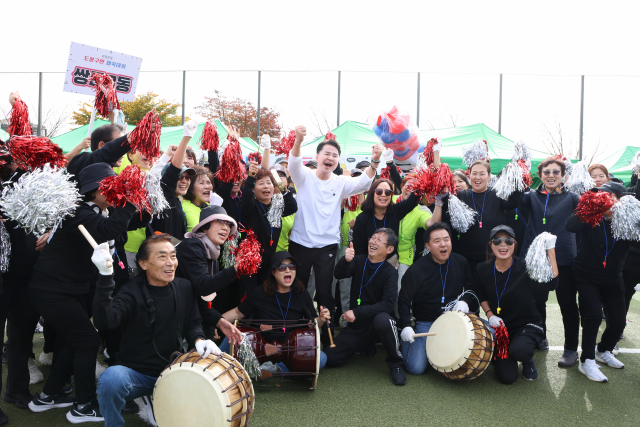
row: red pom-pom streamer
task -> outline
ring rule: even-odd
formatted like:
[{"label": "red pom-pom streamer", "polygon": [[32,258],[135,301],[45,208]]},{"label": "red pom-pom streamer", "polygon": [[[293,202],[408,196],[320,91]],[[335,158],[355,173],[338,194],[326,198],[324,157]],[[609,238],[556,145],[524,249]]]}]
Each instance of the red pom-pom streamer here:
[{"label": "red pom-pom streamer", "polygon": [[330,131],[328,132],[327,132],[325,136],[325,140],[336,140],[336,136]]},{"label": "red pom-pom streamer", "polygon": [[99,114],[105,117],[109,115],[110,110],[120,109],[120,105],[118,100],[114,81],[112,79],[109,75],[102,73],[93,73],[89,79],[89,83],[93,82],[94,84],[93,89],[96,93],[94,105]]},{"label": "red pom-pom streamer", "polygon": [[[381,170],[380,179],[390,179],[390,173],[389,166],[387,166]],[[397,166],[395,166],[400,176],[404,175],[403,174],[403,171]]]},{"label": "red pom-pom streamer", "polygon": [[434,158],[434,152],[433,148],[437,143],[437,139],[435,138],[431,138],[428,142],[423,152],[423,155],[425,159],[425,163],[430,167],[434,164],[435,159]]},{"label": "red pom-pom streamer", "polygon": [[602,222],[604,214],[612,208],[615,202],[607,192],[600,192],[587,191],[580,197],[579,202],[575,210],[576,214],[581,221],[594,227]]},{"label": "red pom-pom streamer", "polygon": [[100,183],[99,190],[111,206],[118,207],[123,207],[128,202],[132,203],[140,212],[144,211],[151,212],[151,207],[147,198],[147,191],[145,187],[145,179],[144,174],[138,165],[129,165],[118,175],[104,178]]},{"label": "red pom-pom streamer", "polygon": [[431,194],[434,196],[444,193],[452,194],[456,194],[457,190],[453,179],[453,175],[447,163],[441,163],[439,167],[434,172],[433,184],[433,188]]},{"label": "red pom-pom streamer", "polygon": [[[160,156],[160,145],[161,123],[158,117],[154,121],[154,112],[150,110],[137,125],[136,127],[129,135],[131,151],[140,153],[152,162]],[[151,126],[153,122],[155,124],[155,128],[152,132]]]},{"label": "red pom-pom streamer", "polygon": [[410,184],[410,188],[413,193],[420,197],[431,194],[433,186],[434,174],[427,168],[418,168],[413,170],[413,172],[411,175],[412,180]]},{"label": "red pom-pom streamer", "polygon": [[57,144],[52,143],[50,139],[45,137],[19,136],[15,136],[10,139],[8,147],[12,157],[17,164],[23,169],[43,167],[47,162],[53,167],[63,168],[67,162],[62,150]]},{"label": "red pom-pom streamer", "polygon": [[225,150],[221,160],[221,166],[214,176],[221,181],[227,183],[240,181],[244,178],[244,174],[240,166],[240,162],[242,158],[242,155],[239,143],[235,136],[230,135],[227,137],[229,143]]},{"label": "red pom-pom streamer", "polygon": [[201,136],[200,143],[201,149],[207,151],[217,151],[219,147],[219,137],[216,125],[211,121],[208,120],[205,124],[203,132]]},{"label": "red pom-pom streamer", "polygon": [[494,360],[498,358],[501,359],[507,359],[509,356],[509,346],[510,344],[508,331],[505,325],[501,324],[495,331],[494,338]]},{"label": "red pom-pom streamer", "polygon": [[523,159],[519,159],[517,163],[522,168],[523,172],[523,180],[524,184],[528,187],[530,187],[533,183],[530,172],[526,165],[525,161]]},{"label": "red pom-pom streamer", "polygon": [[262,162],[262,155],[258,152],[253,152],[248,154],[248,161],[256,162],[259,164],[263,163]]},{"label": "red pom-pom streamer", "polygon": [[261,247],[253,230],[249,229],[250,230],[240,230],[242,233],[246,232],[246,236],[240,243],[237,250],[235,262],[235,269],[238,277],[245,276],[251,276],[257,272],[262,262]]},{"label": "red pom-pom streamer", "polygon": [[32,135],[32,131],[27,106],[21,99],[16,99],[12,109],[10,112],[10,123],[7,131],[10,136],[16,135],[19,136],[23,136]]},{"label": "red pom-pom streamer", "polygon": [[358,207],[358,197],[359,196],[356,195],[352,196],[348,197],[350,198],[345,199],[345,206],[348,210],[349,211],[356,211]]},{"label": "red pom-pom streamer", "polygon": [[279,142],[274,143],[273,147],[274,147],[276,155],[285,154],[288,160],[288,156],[295,142],[295,130],[291,130],[288,135],[283,137]]}]

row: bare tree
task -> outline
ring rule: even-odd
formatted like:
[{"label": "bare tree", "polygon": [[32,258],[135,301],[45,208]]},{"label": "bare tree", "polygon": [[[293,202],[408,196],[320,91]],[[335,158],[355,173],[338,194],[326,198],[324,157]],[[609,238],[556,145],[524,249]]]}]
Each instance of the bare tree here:
[{"label": "bare tree", "polygon": [[570,158],[575,158],[577,155],[577,148],[571,139],[566,139],[564,135],[561,123],[555,119],[553,128],[549,128],[546,124],[543,124],[545,131],[542,140],[544,146],[547,151],[555,155],[561,155]]},{"label": "bare tree", "polygon": [[325,110],[318,113],[312,109],[312,115],[313,113],[312,122],[316,129],[318,134],[313,136],[311,140],[315,140],[321,136],[323,136],[333,128],[329,123]]},{"label": "bare tree", "polygon": [[[597,142],[590,156],[585,156],[583,152],[583,159],[587,165],[588,166],[590,166],[593,162],[595,158],[602,154],[605,148],[604,146],[601,146],[601,138],[598,138]],[[587,157],[588,157],[588,161],[587,162]]]},{"label": "bare tree", "polygon": [[456,113],[455,117],[452,113],[449,113],[449,122],[448,124],[445,120],[444,122],[446,127],[452,127],[454,128],[463,125],[464,119],[460,119]]}]

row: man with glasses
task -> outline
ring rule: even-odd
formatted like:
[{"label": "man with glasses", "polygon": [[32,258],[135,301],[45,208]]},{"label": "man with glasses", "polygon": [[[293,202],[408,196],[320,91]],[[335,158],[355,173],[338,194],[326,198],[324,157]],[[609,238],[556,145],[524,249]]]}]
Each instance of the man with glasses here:
[{"label": "man with glasses", "polygon": [[[334,139],[326,140],[318,144],[316,157],[317,169],[313,170],[303,167],[301,145],[306,134],[306,128],[299,125],[296,129],[296,139],[289,158],[289,173],[298,190],[297,202],[298,209],[290,238],[290,253],[301,262],[297,277],[307,286],[312,267],[315,273],[316,295],[315,300],[321,305],[330,309],[333,313],[335,305],[332,289],[332,275],[340,234],[340,221],[341,201],[349,197],[361,193],[368,189],[375,175],[382,151],[381,145],[374,145],[372,152],[372,166],[366,169],[365,173],[356,178],[335,175],[333,171],[339,163],[340,146]],[[323,333],[323,342],[327,343],[327,336]]]},{"label": "man with glasses", "polygon": [[[429,331],[434,321],[443,313],[446,306],[457,300],[452,309],[468,313],[470,303],[477,309],[478,304],[472,294],[466,293],[457,299],[462,293],[473,288],[473,280],[468,263],[464,257],[458,254],[452,253],[452,239],[450,227],[440,221],[426,228],[424,241],[429,254],[420,258],[408,268],[403,277],[398,302],[399,319],[398,326],[401,330],[402,352],[406,369],[410,374],[419,375],[425,371],[428,359],[426,352],[426,337],[412,337],[416,333],[425,333]],[[416,318],[415,331],[411,324],[412,316]]]},{"label": "man with glasses", "polygon": [[328,367],[336,367],[345,363],[347,359],[357,352],[364,352],[367,357],[373,357],[376,352],[375,344],[381,341],[387,353],[386,362],[390,370],[393,385],[406,385],[406,376],[403,369],[403,359],[399,343],[396,322],[393,316],[394,305],[397,298],[397,270],[385,258],[397,248],[398,239],[394,231],[388,228],[381,228],[369,239],[368,255],[355,255],[352,243],[336,266],[334,273],[336,279],[352,278],[350,308],[342,316],[348,324],[335,339],[335,348],[325,348]]}]

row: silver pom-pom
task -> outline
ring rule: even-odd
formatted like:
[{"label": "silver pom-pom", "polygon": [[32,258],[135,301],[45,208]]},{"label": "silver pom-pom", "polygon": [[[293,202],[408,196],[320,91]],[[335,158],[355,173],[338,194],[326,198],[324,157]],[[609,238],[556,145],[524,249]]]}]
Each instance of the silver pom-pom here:
[{"label": "silver pom-pom", "polygon": [[476,211],[472,209],[458,198],[458,197],[453,194],[449,196],[448,205],[448,211],[453,228],[461,233],[465,233],[476,221]]},{"label": "silver pom-pom", "polygon": [[635,155],[630,164],[631,164],[633,173],[638,174],[640,171],[640,149]]},{"label": "silver pom-pom", "polygon": [[573,166],[571,175],[566,186],[567,190],[573,192],[577,194],[582,194],[595,186],[595,182],[594,181],[589,174],[587,165],[582,161]]},{"label": "silver pom-pom", "polygon": [[543,232],[534,239],[529,248],[525,259],[527,271],[530,278],[540,283],[547,283],[553,279],[553,273],[550,261],[547,254],[546,243],[547,238],[551,234],[547,232]]},{"label": "silver pom-pom", "polygon": [[425,245],[424,249],[422,253],[422,256],[425,256],[429,254],[430,252],[430,251],[426,245]]},{"label": "silver pom-pom", "polygon": [[512,157],[512,162],[516,162],[521,159],[526,162],[532,158],[531,154],[531,150],[526,145],[523,141],[516,141],[514,148],[514,153]]},{"label": "silver pom-pom", "polygon": [[282,216],[284,209],[284,205],[283,194],[277,193],[272,196],[270,209],[267,213],[267,219],[272,228],[281,228],[282,224]]},{"label": "silver pom-pom", "polygon": [[565,174],[569,174],[568,175],[572,174],[574,165],[569,158],[565,157],[561,157],[564,162],[566,170]]},{"label": "silver pom-pom", "polygon": [[487,145],[484,140],[480,139],[476,139],[476,141],[472,144],[463,149],[463,161],[468,168],[477,160],[488,160],[488,154]]},{"label": "silver pom-pom", "polygon": [[159,175],[152,173],[147,173],[145,176],[145,187],[148,193],[147,198],[152,209],[152,216],[161,217],[164,210],[169,209],[170,206],[163,193]]},{"label": "silver pom-pom", "polygon": [[3,221],[0,221],[0,272],[4,273],[8,272],[11,253],[11,246],[9,233],[6,229]]},{"label": "silver pom-pom", "polygon": [[247,333],[242,333],[242,337],[239,347],[238,345],[237,358],[238,362],[240,362],[246,371],[248,376],[254,379],[259,379],[261,376],[260,366],[256,356],[252,348],[251,341],[247,337]]},{"label": "silver pom-pom", "polygon": [[238,247],[239,233],[236,232],[231,239],[225,242],[222,257],[223,264],[225,268],[227,268],[235,265],[235,255]]},{"label": "silver pom-pom", "polygon": [[616,239],[640,241],[640,202],[634,196],[628,195],[622,197],[612,208],[612,230],[613,234]]},{"label": "silver pom-pom", "polygon": [[492,188],[496,185],[498,181],[498,177],[496,175],[492,174],[491,174],[488,181],[487,186],[487,188]]},{"label": "silver pom-pom", "polygon": [[196,159],[196,163],[198,166],[202,166],[204,167],[208,162],[208,152],[204,150],[197,150],[195,151]]},{"label": "silver pom-pom", "polygon": [[349,243],[353,242],[353,228],[350,227],[348,231],[348,241]]},{"label": "silver pom-pom", "polygon": [[523,178],[523,170],[517,162],[512,161],[505,166],[501,172],[496,184],[492,187],[498,197],[506,201],[512,193],[516,191],[523,191],[526,187]]},{"label": "silver pom-pom", "polygon": [[82,199],[75,184],[69,180],[72,175],[66,173],[65,169],[56,169],[47,164],[41,169],[37,169],[23,175],[11,186],[5,187],[0,198],[0,205],[6,216],[15,221],[28,233],[32,232],[35,236],[40,237],[53,228],[68,215],[73,216],[78,202]]}]

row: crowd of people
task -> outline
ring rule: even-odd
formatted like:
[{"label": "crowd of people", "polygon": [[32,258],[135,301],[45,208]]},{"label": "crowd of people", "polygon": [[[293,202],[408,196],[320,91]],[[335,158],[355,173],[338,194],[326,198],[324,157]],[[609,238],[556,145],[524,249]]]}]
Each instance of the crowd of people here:
[{"label": "crowd of people", "polygon": [[[542,183],[538,188],[513,192],[505,201],[490,187],[491,165],[485,160],[475,161],[467,171],[452,171],[458,199],[472,209],[477,220],[464,232],[453,230],[449,210],[450,194],[419,197],[413,191],[413,176],[402,177],[395,166],[392,151],[375,144],[369,159],[350,171],[340,167],[341,145],[331,137],[318,144],[315,159],[304,162],[300,149],[307,129],[298,125],[290,154],[270,164],[271,138],[262,137],[262,161],[241,161],[244,179],[228,183],[213,177],[222,165],[218,151],[209,151],[206,164],[199,164],[189,145],[197,127],[188,121],[179,146],[170,146],[158,160],[131,149],[130,135],[115,123],[100,127],[68,155],[67,171],[74,176],[82,200],[61,225],[38,239],[6,216],[3,223],[10,236],[11,260],[0,286],[0,323],[6,324],[7,382],[3,401],[36,412],[69,407],[66,417],[71,423],[104,422],[108,427],[124,425],[123,413],[139,410],[133,400],[152,394],[155,382],[174,354],[194,347],[203,358],[239,344],[243,336],[233,323],[236,319],[255,318],[276,323],[315,320],[321,329],[320,368],[341,366],[356,353],[372,358],[381,342],[393,385],[407,384],[405,371],[420,376],[428,366],[425,338],[413,336],[427,332],[446,308],[468,313],[483,312],[492,330],[505,325],[510,338],[508,357],[493,361],[498,380],[506,385],[517,381],[520,370],[527,381],[538,377],[533,352],[548,349],[545,305],[550,291],[555,290],[562,315],[565,343],[558,367],[577,367],[590,381],[608,381],[597,362],[619,369],[625,366],[614,354],[625,328],[625,314],[640,277],[640,244],[614,238],[609,212],[597,228],[583,223],[575,213],[580,196],[567,190],[567,165],[555,156],[540,162],[536,172]],[[129,201],[122,208],[109,206],[99,182],[120,172],[125,161],[158,176],[168,207],[161,217],[138,211]],[[228,246],[244,239],[252,230],[263,252],[256,274],[240,275],[235,261],[225,255]],[[529,278],[524,258],[535,237],[549,232],[544,243],[554,277],[542,284]],[[595,164],[588,168],[598,190],[617,200],[627,193],[640,197],[638,185],[627,188],[610,176],[605,166]],[[45,342],[40,363],[53,365],[41,393],[31,394],[29,385],[44,379],[34,363],[33,336],[38,323],[43,323]],[[3,187],[10,187],[26,172],[3,150],[0,177]],[[93,249],[78,228],[81,224],[100,245]],[[595,342],[604,311],[608,323],[600,342]],[[290,330],[271,332],[271,338],[282,343]],[[264,368],[287,373],[284,362]],[[384,161],[389,178],[378,178],[379,167]],[[99,351],[105,355],[107,370],[95,359]],[[433,146],[437,168],[441,143]],[[579,331],[582,324],[582,354],[578,355]],[[9,420],[0,410],[0,426]],[[339,329],[333,346],[329,345],[331,335]]]}]

